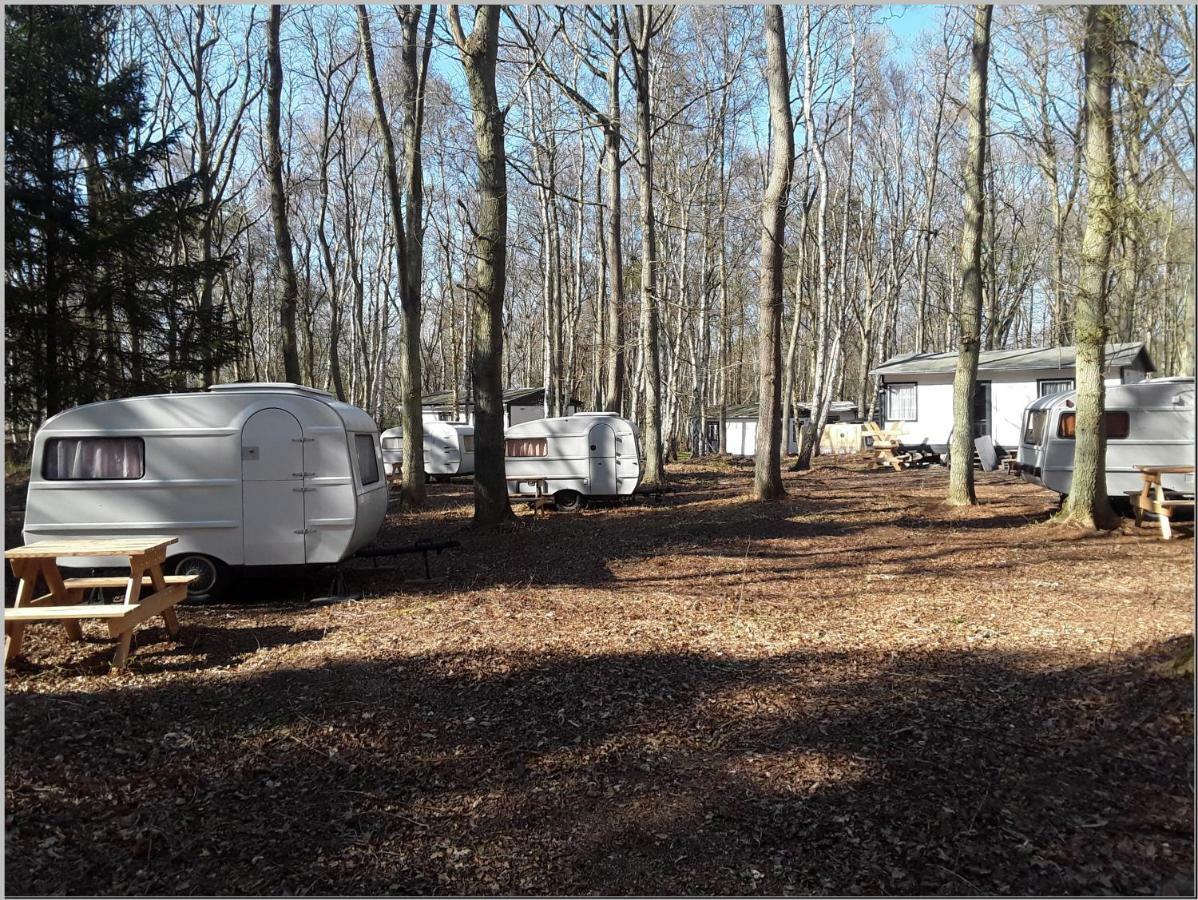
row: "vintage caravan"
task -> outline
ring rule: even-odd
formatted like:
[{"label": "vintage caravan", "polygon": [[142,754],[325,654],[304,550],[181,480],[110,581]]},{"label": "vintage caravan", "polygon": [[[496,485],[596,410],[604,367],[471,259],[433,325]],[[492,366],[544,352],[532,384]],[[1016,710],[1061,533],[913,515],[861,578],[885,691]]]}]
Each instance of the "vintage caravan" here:
[{"label": "vintage caravan", "polygon": [[505,462],[510,494],[518,495],[535,493],[538,481],[546,494],[551,496],[560,510],[575,510],[589,499],[612,499],[633,494],[641,480],[641,465],[635,425],[613,413],[578,413],[567,417],[540,419],[515,425],[505,431]]},{"label": "vintage caravan", "polygon": [[[1108,496],[1118,499],[1141,489],[1142,479],[1136,466],[1193,465],[1195,457],[1194,378],[1170,378],[1106,387],[1106,479]],[[1065,495],[1070,491],[1073,468],[1076,391],[1071,390],[1038,398],[1026,408],[1018,458],[1020,477]],[[1189,494],[1194,493],[1194,474],[1164,475],[1163,486],[1168,490]]]},{"label": "vintage caravan", "polygon": [[[426,475],[432,478],[447,478],[453,476],[474,474],[474,427],[468,424],[425,419],[423,423],[424,470]],[[383,459],[388,474],[398,474],[402,466],[403,444],[403,428],[399,426],[385,430],[381,436]]]},{"label": "vintage caravan", "polygon": [[[386,513],[387,495],[376,425],[368,414],[320,390],[284,383],[216,385],[205,392],[158,395],[99,402],[70,409],[47,420],[35,438],[24,528],[25,543],[60,537],[170,534],[178,537],[167,560],[168,571],[199,575],[188,588],[193,597],[216,597],[229,587],[233,566],[292,566],[336,563],[374,540]],[[117,564],[115,559],[74,559],[71,564],[95,569]]]}]

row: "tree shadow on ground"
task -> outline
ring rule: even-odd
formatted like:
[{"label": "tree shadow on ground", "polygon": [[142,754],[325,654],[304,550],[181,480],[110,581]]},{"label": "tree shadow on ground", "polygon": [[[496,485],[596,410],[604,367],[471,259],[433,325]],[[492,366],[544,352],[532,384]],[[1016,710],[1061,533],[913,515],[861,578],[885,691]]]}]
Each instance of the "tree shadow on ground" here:
[{"label": "tree shadow on ground", "polygon": [[[7,696],[8,890],[17,893],[535,893],[668,894],[695,893],[1151,893],[1170,884],[1192,890],[1192,683],[1153,675],[1150,666],[1176,649],[1167,643],[1101,660],[952,652],[843,653],[812,649],[750,659],[677,652],[588,655],[442,653],[240,673],[237,678],[109,681],[100,689]],[[246,648],[234,640],[211,664],[234,663]]]}]

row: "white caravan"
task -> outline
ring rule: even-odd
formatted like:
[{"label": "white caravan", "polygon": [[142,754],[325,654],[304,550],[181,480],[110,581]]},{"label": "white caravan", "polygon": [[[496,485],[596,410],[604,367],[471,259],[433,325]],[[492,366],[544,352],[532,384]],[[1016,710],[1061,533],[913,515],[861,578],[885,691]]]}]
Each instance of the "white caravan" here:
[{"label": "white caravan", "polygon": [[587,498],[610,499],[633,494],[641,480],[641,465],[637,435],[634,424],[613,413],[578,413],[567,417],[540,419],[514,425],[505,431],[505,463],[510,495],[525,495],[535,492],[535,482],[543,481],[545,493],[552,496],[560,510],[578,509]]},{"label": "white caravan", "polygon": [[[168,569],[198,576],[188,588],[193,597],[216,597],[228,589],[231,567],[330,564],[350,556],[375,538],[386,514],[387,498],[376,425],[369,415],[323,391],[285,383],[215,385],[206,392],[145,396],[83,405],[49,418],[35,438],[23,534],[25,542],[74,536],[175,535],[179,541],[169,548]],[[117,565],[116,559],[71,559],[73,565],[94,568]]]},{"label": "white caravan", "polygon": [[[1195,459],[1194,378],[1170,378],[1106,387],[1106,479],[1108,496],[1117,499],[1142,488],[1142,477],[1136,466],[1193,465]],[[1040,397],[1026,408],[1018,458],[1021,478],[1065,495],[1069,494],[1074,464],[1074,440],[1076,392],[1072,390]],[[1190,494],[1194,493],[1194,474],[1164,475],[1163,484],[1167,490]]]},{"label": "white caravan", "polygon": [[[445,477],[474,474],[474,427],[468,424],[438,421],[426,418],[423,422],[424,467],[426,475],[433,477]],[[403,445],[403,430],[401,425],[384,431],[381,435],[383,458],[388,474],[398,474],[402,465]]]}]

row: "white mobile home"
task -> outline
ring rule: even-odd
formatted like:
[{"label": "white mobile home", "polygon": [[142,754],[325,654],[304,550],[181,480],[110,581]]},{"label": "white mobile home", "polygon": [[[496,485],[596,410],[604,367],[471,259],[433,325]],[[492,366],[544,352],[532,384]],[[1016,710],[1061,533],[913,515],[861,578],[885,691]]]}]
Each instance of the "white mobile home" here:
[{"label": "white mobile home", "polygon": [[[474,474],[474,426],[466,424],[427,419],[423,423],[424,466],[426,475],[433,477],[445,477]],[[381,434],[382,454],[387,473],[398,474],[402,466],[403,444],[403,430],[400,425],[386,430]]]},{"label": "white mobile home", "polygon": [[[541,387],[518,387],[506,389],[503,394],[504,428],[529,421],[545,418],[545,389]],[[452,391],[442,391],[426,395],[421,400],[424,421],[432,420],[461,422],[474,425],[474,404],[459,394],[456,405]],[[567,416],[579,411],[582,403],[572,397],[567,403],[564,411]]]},{"label": "white mobile home", "polygon": [[[534,420],[515,425],[505,431],[505,465],[511,495],[532,493],[535,489],[533,482],[543,481],[546,494],[552,495],[559,509],[576,509],[589,497],[609,499],[633,494],[640,482],[641,468],[638,439],[633,423],[612,413],[580,413],[567,417]],[[527,482],[515,481],[527,477]]]},{"label": "white mobile home", "polygon": [[[1075,348],[1069,347],[1016,350],[992,350],[979,353],[978,389],[975,395],[975,437],[990,436],[1000,453],[1018,448],[1025,408],[1039,397],[1074,389]],[[953,384],[957,352],[909,354],[891,358],[870,372],[879,377],[882,415],[887,427],[898,431],[906,445],[924,447],[936,453],[946,453],[953,422]],[[1107,345],[1105,382],[1109,386],[1141,381],[1156,369],[1141,342]]]},{"label": "white mobile home", "polygon": [[[755,456],[759,407],[757,403],[747,403],[726,407],[726,453],[735,456]],[[706,416],[706,433],[703,437],[702,453],[717,453],[719,448],[719,408],[708,409]],[[810,403],[800,403],[797,407],[798,417],[790,419],[790,433],[787,437],[785,454],[794,454],[798,452],[797,441],[799,424],[811,415]],[[838,400],[831,403],[828,418],[829,423],[855,420],[858,413],[855,402]],[[700,431],[697,418],[693,424],[695,436]],[[699,452],[700,448],[696,439],[695,451]]]},{"label": "white mobile home", "polygon": [[[1195,383],[1193,378],[1170,378],[1109,387],[1106,392],[1106,483],[1108,496],[1117,499],[1141,489],[1142,477],[1136,466],[1193,466],[1195,461],[1195,424],[1194,413]],[[1070,491],[1074,460],[1076,391],[1069,391],[1039,398],[1027,408],[1019,450],[1020,477],[1065,495]],[[1194,493],[1194,474],[1164,474],[1161,482],[1166,489],[1189,494]]]},{"label": "white mobile home", "polygon": [[[376,425],[366,413],[319,390],[283,383],[217,385],[205,392],[146,396],[87,404],[50,417],[35,437],[23,534],[26,542],[65,537],[170,534],[179,538],[169,551],[168,569],[198,576],[189,589],[194,596],[214,596],[229,586],[229,567],[337,563],[373,540],[386,514],[387,498]],[[72,564],[91,568],[117,564],[111,559],[78,559]]]}]

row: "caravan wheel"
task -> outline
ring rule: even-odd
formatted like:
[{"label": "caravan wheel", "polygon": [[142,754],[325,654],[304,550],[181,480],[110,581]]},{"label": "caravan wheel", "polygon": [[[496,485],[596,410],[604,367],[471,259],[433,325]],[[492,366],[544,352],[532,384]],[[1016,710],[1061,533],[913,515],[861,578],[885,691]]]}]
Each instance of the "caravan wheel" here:
[{"label": "caravan wheel", "polygon": [[554,502],[557,510],[564,512],[574,512],[580,510],[584,504],[584,498],[578,492],[571,490],[557,491],[553,496]]},{"label": "caravan wheel", "polygon": [[224,597],[231,585],[231,574],[228,566],[220,560],[201,554],[184,554],[172,559],[174,575],[198,575],[188,586],[188,600],[217,601]]}]

